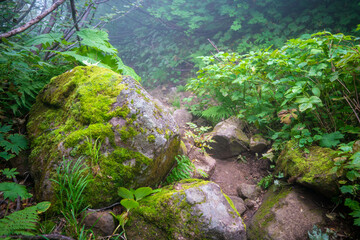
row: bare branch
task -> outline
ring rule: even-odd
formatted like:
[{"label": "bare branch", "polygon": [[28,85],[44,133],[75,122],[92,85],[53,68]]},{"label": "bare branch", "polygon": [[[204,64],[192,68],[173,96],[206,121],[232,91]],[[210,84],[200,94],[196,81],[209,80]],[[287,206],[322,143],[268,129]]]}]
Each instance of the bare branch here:
[{"label": "bare branch", "polygon": [[18,23],[20,23],[30,12],[33,7],[34,7],[36,0],[33,0],[32,4],[31,4],[26,12],[18,19],[17,20]]},{"label": "bare branch", "polygon": [[0,34],[0,38],[7,38],[15,35],[20,33],[24,31],[33,25],[39,22],[49,14],[53,11],[59,6],[65,2],[67,0],[59,0],[55,3],[48,9],[38,16],[22,26],[10,31],[6,33]]}]

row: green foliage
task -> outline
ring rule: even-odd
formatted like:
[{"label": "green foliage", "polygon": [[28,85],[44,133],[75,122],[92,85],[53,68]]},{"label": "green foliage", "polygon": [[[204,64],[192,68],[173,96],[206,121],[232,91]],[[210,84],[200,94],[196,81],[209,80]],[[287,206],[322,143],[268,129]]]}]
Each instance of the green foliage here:
[{"label": "green foliage", "polygon": [[267,189],[271,186],[274,181],[274,178],[272,174],[271,174],[267,175],[268,176],[262,178],[258,183],[257,185],[263,188],[263,189]]},{"label": "green foliage", "polygon": [[[221,52],[212,56],[200,57],[205,65],[198,72],[198,77],[187,84],[187,88],[197,94],[201,101],[200,107],[207,106],[203,110],[208,115],[207,111],[211,112],[211,115],[221,117],[224,111],[237,116],[261,128],[275,129],[272,138],[280,143],[292,137],[298,139],[299,146],[305,147],[317,142],[326,147],[334,147],[343,139],[354,139],[355,135],[341,133],[336,129],[345,129],[360,122],[358,108],[359,102],[348,100],[357,95],[358,90],[355,82],[359,80],[359,73],[357,69],[359,61],[358,52],[360,48],[358,44],[359,39],[341,34],[332,34],[328,32],[321,32],[311,35],[305,35],[300,38],[289,40],[282,48],[274,50],[267,49],[255,51],[242,55],[235,53]],[[283,126],[279,125],[279,119]]]},{"label": "green foliage", "polygon": [[19,150],[23,150],[27,148],[27,141],[25,137],[23,135],[19,134],[10,134],[11,129],[11,125],[2,125],[0,122],[0,145],[4,150],[0,152],[0,157],[6,160],[6,161],[14,157],[21,151]]},{"label": "green foliage", "polygon": [[[61,64],[53,65],[47,62],[42,61],[40,57],[33,53],[38,48],[24,46],[5,40],[0,45],[0,73],[1,77],[0,92],[0,104],[4,107],[0,110],[0,114],[10,118],[13,116],[20,116],[28,111],[38,92],[52,77],[58,75],[68,68],[68,67]],[[56,58],[53,63],[57,63]]]},{"label": "green foliage", "polygon": [[157,189],[153,190],[152,188],[148,187],[143,187],[136,189],[137,190],[131,189],[129,190],[121,186],[118,190],[118,195],[123,198],[120,203],[123,207],[125,207],[127,211],[119,215],[114,215],[116,214],[111,213],[115,219],[117,219],[119,223],[113,234],[115,234],[118,230],[121,225],[123,232],[120,234],[124,234],[126,240],[125,230],[125,226],[128,221],[128,217],[129,211],[138,207],[139,207],[139,201],[140,201],[144,198],[154,193],[161,191],[161,189]]},{"label": "green foliage", "polygon": [[14,182],[4,182],[0,183],[0,192],[3,192],[4,199],[9,199],[10,201],[14,201],[19,197],[23,200],[32,197],[32,194],[28,193],[28,192],[25,186]]},{"label": "green foliage", "polygon": [[336,239],[337,236],[336,233],[331,230],[327,228],[325,233],[322,233],[321,229],[319,229],[315,224],[311,232],[309,230],[308,235],[310,240],[327,240]]},{"label": "green foliage", "polygon": [[83,158],[79,157],[75,162],[73,162],[64,158],[61,164],[57,167],[56,172],[57,174],[55,179],[51,179],[55,184],[56,194],[59,205],[60,210],[66,220],[69,227],[70,234],[74,235],[78,238],[80,234],[83,234],[83,229],[81,225],[78,221],[78,217],[86,210],[85,204],[83,201],[82,194],[84,190],[90,181],[88,171],[88,169],[83,162]]},{"label": "green foliage", "polygon": [[35,235],[30,230],[36,230],[39,219],[38,215],[46,211],[50,207],[51,203],[49,202],[41,202],[34,206],[28,207],[22,210],[13,213],[7,216],[0,220],[0,236],[20,235],[31,236]]},{"label": "green foliage", "polygon": [[142,187],[135,190],[131,189],[129,190],[123,187],[120,187],[118,190],[118,195],[123,198],[121,201],[121,205],[122,205],[129,211],[134,208],[136,208],[140,205],[139,204],[138,202],[143,199],[143,198],[152,194],[156,192],[158,192],[158,190],[153,190],[152,188],[148,187]]},{"label": "green foliage", "polygon": [[93,167],[98,165],[98,163],[100,155],[99,156],[102,143],[102,142],[99,136],[93,143],[93,140],[91,136],[89,137],[91,138],[86,137],[86,141],[85,142],[87,146],[87,153],[88,155],[91,159],[91,166]]},{"label": "green foliage", "polygon": [[321,139],[319,143],[320,145],[320,146],[329,148],[337,146],[340,142],[340,140],[344,138],[344,135],[342,134],[338,131],[328,134],[323,134]]},{"label": "green foliage", "polygon": [[0,171],[3,175],[5,175],[6,178],[10,179],[15,178],[16,175],[20,173],[16,171],[16,168],[8,169],[10,168],[6,168],[1,170]]},{"label": "green foliage", "polygon": [[138,81],[142,80],[135,72],[133,69],[123,64],[122,60],[117,56],[117,51],[109,42],[108,34],[104,31],[93,29],[88,29],[84,28],[77,32],[77,34],[81,39],[79,45],[81,46],[76,47],[69,51],[61,52],[56,52],[63,56],[70,61],[77,61],[85,65],[95,65],[107,68],[124,75],[129,75]]},{"label": "green foliage", "polygon": [[349,214],[354,217],[354,225],[360,226],[360,201],[359,197],[360,189],[360,152],[352,153],[352,147],[353,141],[348,144],[344,144],[340,145],[338,150],[339,158],[334,159],[335,167],[331,170],[339,176],[346,175],[346,180],[340,179],[339,184],[341,185],[340,190],[342,194],[345,199],[344,205],[350,208],[353,211]]},{"label": "green foliage", "polygon": [[183,179],[189,179],[194,171],[196,170],[196,168],[193,162],[186,156],[182,155],[179,155],[175,157],[175,158],[177,162],[177,165],[172,169],[170,173],[167,177],[165,181],[166,184],[170,184],[174,182],[179,181]]},{"label": "green foliage", "polygon": [[[144,77],[144,85],[154,85],[160,82],[175,82],[193,69],[194,65],[198,65],[197,56],[207,55],[217,50],[208,42],[208,38],[216,45],[219,50],[226,51],[231,50],[243,53],[251,50],[264,49],[270,46],[279,47],[289,38],[297,37],[302,34],[325,30],[350,32],[355,28],[360,19],[358,14],[360,7],[356,1],[346,0],[338,0],[334,1],[322,0],[316,1],[306,0],[296,3],[284,0],[274,1],[258,1],[246,0],[242,1],[212,0],[197,1],[169,0],[149,0],[142,3],[143,7],[130,12],[121,21],[111,22],[105,26],[110,31],[110,38],[119,51],[124,61],[134,67],[139,74]],[[121,9],[121,3],[113,0],[110,4]],[[120,30],[124,34],[119,34]]]},{"label": "green foliage", "polygon": [[[212,148],[209,144],[209,143],[213,143],[216,141],[212,139],[212,135],[210,134],[206,134],[206,132],[212,127],[202,126],[199,127],[195,124],[190,122],[186,124],[191,128],[191,132],[190,130],[186,130],[185,133],[185,139],[191,140],[194,142],[194,146],[200,148],[201,152],[205,153],[207,147],[208,149],[212,149]],[[191,148],[186,155],[189,155],[192,150]]]}]

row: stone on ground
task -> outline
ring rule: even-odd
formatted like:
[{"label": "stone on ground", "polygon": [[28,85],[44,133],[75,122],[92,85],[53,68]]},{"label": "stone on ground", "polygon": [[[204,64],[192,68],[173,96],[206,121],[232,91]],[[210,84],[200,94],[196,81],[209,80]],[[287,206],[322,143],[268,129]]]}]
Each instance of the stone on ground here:
[{"label": "stone on ground", "polygon": [[211,133],[215,142],[209,145],[213,148],[206,151],[215,158],[224,159],[232,157],[237,156],[241,153],[249,150],[249,139],[243,131],[243,124],[237,117],[232,117],[228,119],[217,124],[214,129]]},{"label": "stone on ground", "polygon": [[241,218],[238,214],[230,198],[223,194],[219,186],[212,182],[192,179],[182,181],[164,188],[160,192],[148,197],[141,201],[140,207],[135,209],[131,212],[130,223],[127,227],[126,232],[129,239],[137,240],[144,239],[181,239],[185,240],[200,239],[229,240],[239,240],[246,239],[245,226]]},{"label": "stone on ground", "polygon": [[56,177],[56,169],[61,163],[64,158],[72,162],[84,155],[83,161],[88,167],[91,180],[83,195],[84,201],[94,208],[110,204],[119,199],[117,192],[118,187],[135,188],[142,186],[153,186],[161,182],[173,165],[175,161],[174,157],[178,154],[180,143],[178,129],[174,120],[171,115],[161,109],[137,81],[128,76],[122,76],[110,70],[94,66],[78,67],[52,79],[39,94],[36,101],[31,110],[27,127],[31,145],[31,153],[29,158],[31,165],[31,173],[35,180],[35,194],[39,200],[49,200],[55,203],[54,184],[50,179]]},{"label": "stone on ground", "polygon": [[237,192],[240,198],[241,197],[243,199],[248,199],[255,200],[261,193],[261,189],[259,186],[255,185],[248,184],[244,183],[241,183],[237,188]]},{"label": "stone on ground", "polygon": [[337,152],[329,148],[324,148],[317,146],[308,147],[309,153],[305,153],[295,142],[289,141],[277,160],[276,166],[276,170],[283,173],[285,177],[288,177],[290,182],[296,182],[319,192],[328,197],[338,196],[339,192],[337,185],[338,176],[332,170],[335,165],[333,159],[338,158]]},{"label": "stone on ground", "polygon": [[92,230],[97,234],[101,235],[102,236],[107,236],[111,235],[114,231],[116,226],[115,225],[114,217],[110,214],[110,211],[103,212],[99,212],[87,211],[84,220],[84,225],[88,228]]},{"label": "stone on ground", "polygon": [[249,145],[250,147],[250,151],[254,152],[255,153],[261,153],[265,151],[268,147],[269,146],[269,142],[260,135],[258,134],[254,134],[256,135],[251,136]]},{"label": "stone on ground", "polygon": [[264,239],[268,240],[272,239],[277,240],[289,240],[308,239],[308,231],[311,231],[314,225],[320,225],[325,223],[325,211],[317,205],[318,201],[314,199],[314,194],[309,192],[304,188],[284,186],[281,190],[275,191],[272,188],[268,191],[261,206],[253,217],[247,230],[248,239],[253,240]]}]

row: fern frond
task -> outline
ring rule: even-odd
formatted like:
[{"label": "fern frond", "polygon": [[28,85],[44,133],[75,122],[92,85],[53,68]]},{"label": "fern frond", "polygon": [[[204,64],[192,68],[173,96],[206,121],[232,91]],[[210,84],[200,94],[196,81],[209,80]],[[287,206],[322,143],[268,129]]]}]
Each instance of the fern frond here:
[{"label": "fern frond", "polygon": [[225,119],[229,117],[230,117],[231,113],[228,109],[222,106],[213,106],[209,108],[202,112],[202,115],[204,118],[213,120],[216,122],[223,120],[221,119]]},{"label": "fern frond", "polygon": [[173,168],[171,172],[166,179],[165,183],[169,184],[183,179],[187,179],[191,177],[191,173],[195,170],[195,166],[187,156],[181,155],[175,157],[177,161],[177,166]]},{"label": "fern frond", "polygon": [[0,236],[19,235],[23,235],[32,236],[35,235],[31,233],[31,230],[36,230],[36,226],[39,221],[38,213],[39,214],[47,210],[50,206],[50,202],[40,202],[36,206],[28,207],[22,210],[13,213],[7,216],[0,220]]}]

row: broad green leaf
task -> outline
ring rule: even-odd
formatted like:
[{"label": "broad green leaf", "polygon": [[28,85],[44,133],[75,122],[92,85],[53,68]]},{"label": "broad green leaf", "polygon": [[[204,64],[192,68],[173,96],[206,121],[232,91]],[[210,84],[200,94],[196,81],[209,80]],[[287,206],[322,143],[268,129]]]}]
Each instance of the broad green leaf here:
[{"label": "broad green leaf", "polygon": [[11,201],[15,201],[16,199],[16,198],[20,197],[23,200],[32,197],[32,194],[28,193],[28,192],[25,186],[12,182],[2,182],[4,183],[0,183],[0,191],[3,192],[4,199],[8,199],[7,198]]},{"label": "broad green leaf", "polygon": [[340,143],[340,138],[341,140],[344,136],[344,135],[337,131],[329,134],[324,134],[322,137],[322,138],[319,143],[321,147],[325,147],[329,148],[334,147]]},{"label": "broad green leaf", "polygon": [[350,181],[354,181],[360,177],[360,173],[359,172],[355,170],[350,170],[352,171],[347,172],[346,176]]},{"label": "broad green leaf", "polygon": [[318,97],[320,97],[320,89],[316,87],[315,86],[312,90],[313,94]]},{"label": "broad green leaf", "polygon": [[93,29],[83,29],[78,32],[77,33],[78,36],[82,38],[81,43],[84,45],[98,49],[104,53],[115,54],[117,53],[117,50],[112,46],[108,43],[109,37],[108,39],[108,34],[104,31],[97,30]]},{"label": "broad green leaf", "polygon": [[313,108],[313,104],[308,102],[307,103],[303,103],[299,105],[299,111],[302,112],[306,111],[307,109],[311,109]]},{"label": "broad green leaf", "polygon": [[347,206],[353,210],[360,210],[360,205],[358,201],[350,199],[351,198],[346,198],[344,205]]},{"label": "broad green leaf", "polygon": [[36,205],[36,210],[38,214],[42,213],[49,209],[49,208],[51,205],[51,203],[49,202],[43,201],[45,202],[41,202]]},{"label": "broad green leaf", "polygon": [[139,205],[140,204],[136,201],[132,199],[122,199],[124,200],[120,200],[122,201],[120,202],[122,206],[123,206],[128,210],[126,211],[130,211],[130,210],[138,207]]},{"label": "broad green leaf", "polygon": [[123,198],[126,199],[134,199],[134,194],[129,190],[123,187],[120,187],[118,190],[118,195]]},{"label": "broad green leaf", "polygon": [[142,187],[137,189],[136,189],[134,193],[136,201],[138,201],[147,196],[151,194],[152,194],[153,191],[152,188],[148,187]]},{"label": "broad green leaf", "polygon": [[331,76],[329,80],[332,82],[336,81],[339,77],[339,73],[337,71],[333,73],[329,76]]},{"label": "broad green leaf", "polygon": [[347,164],[348,165],[344,167],[348,169],[360,170],[360,152],[357,152],[350,157],[351,161]]},{"label": "broad green leaf", "polygon": [[44,34],[37,36],[36,36],[25,42],[25,45],[28,46],[43,44],[46,45],[50,45],[54,43],[55,42],[60,42],[63,35],[62,33],[55,33],[56,32],[52,33]]}]

